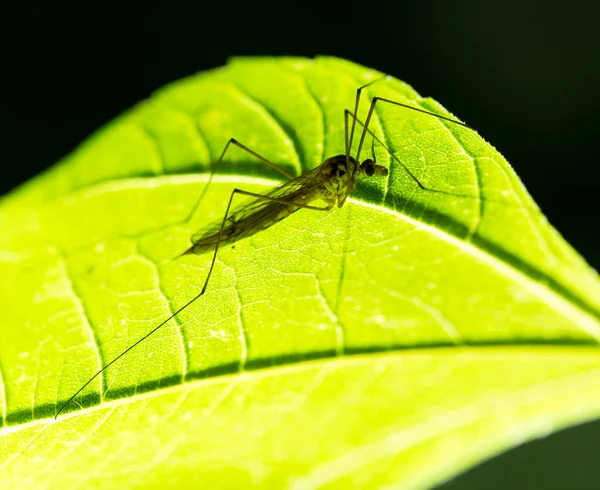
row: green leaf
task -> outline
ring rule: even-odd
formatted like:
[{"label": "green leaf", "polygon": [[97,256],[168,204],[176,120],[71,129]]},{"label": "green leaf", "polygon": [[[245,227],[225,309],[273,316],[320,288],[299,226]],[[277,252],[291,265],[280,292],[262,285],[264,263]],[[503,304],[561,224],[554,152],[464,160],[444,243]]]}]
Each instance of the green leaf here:
[{"label": "green leaf", "polygon": [[[474,131],[413,111],[378,102],[371,127],[396,158],[367,136],[362,158],[373,152],[390,173],[358,184],[357,191],[343,208],[326,213],[302,210],[269,228],[220,251],[206,295],[96,378],[55,422],[55,411],[91,376],[200,291],[210,264],[210,255],[176,257],[189,247],[189,237],[196,229],[221,219],[233,187],[260,192],[281,182],[281,175],[235,148],[189,223],[185,222],[208,178],[210,168],[231,136],[298,176],[344,150],[344,109],[353,109],[356,89],[382,75],[339,59],[234,59],[228,66],[172,83],[101,130],[63,161],[0,201],[0,296],[3,326],[0,330],[1,479],[5,488],[81,486],[208,487],[375,487],[424,488],[435,484],[492,455],[527,440],[600,415],[600,282],[597,275],[548,223],[504,158]],[[376,83],[363,93],[360,119],[365,120],[370,99],[376,95],[449,116],[437,102],[422,98],[406,84],[392,79]]]}]

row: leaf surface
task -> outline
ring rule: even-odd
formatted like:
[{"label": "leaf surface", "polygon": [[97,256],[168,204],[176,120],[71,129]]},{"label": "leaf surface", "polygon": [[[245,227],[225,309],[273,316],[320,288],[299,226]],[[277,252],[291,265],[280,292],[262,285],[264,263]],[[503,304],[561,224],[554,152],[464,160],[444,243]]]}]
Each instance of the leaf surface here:
[{"label": "leaf surface", "polygon": [[[208,486],[395,486],[423,489],[497,452],[566,425],[599,416],[600,283],[596,274],[547,222],[504,158],[473,131],[415,112],[378,102],[371,127],[395,157],[367,136],[362,159],[373,153],[390,175],[363,181],[343,208],[327,213],[301,210],[268,229],[221,250],[206,294],[98,377],[55,423],[54,412],[93,374],[200,291],[210,263],[210,255],[172,259],[188,248],[191,233],[221,218],[233,187],[260,193],[281,182],[281,175],[235,148],[189,222],[185,222],[208,179],[210,168],[231,136],[298,176],[344,149],[343,109],[352,109],[357,87],[380,77],[380,73],[335,58],[300,59],[234,59],[227,66],[170,84],[101,130],[60,163],[0,201],[0,299],[4,313],[0,339],[2,480],[16,488],[67,485],[180,487],[194,482]],[[365,90],[359,115],[364,122],[371,98],[377,95],[448,116],[444,109],[397,80],[385,80]]]}]

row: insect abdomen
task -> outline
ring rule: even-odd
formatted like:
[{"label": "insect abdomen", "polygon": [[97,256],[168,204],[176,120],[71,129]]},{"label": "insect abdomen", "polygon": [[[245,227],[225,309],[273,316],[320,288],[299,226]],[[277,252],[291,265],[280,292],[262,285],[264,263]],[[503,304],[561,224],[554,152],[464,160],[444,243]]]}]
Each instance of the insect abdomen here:
[{"label": "insect abdomen", "polygon": [[263,230],[266,229],[282,220],[290,215],[300,209],[299,207],[290,205],[283,209],[281,211],[278,215],[274,217],[272,221],[268,222],[266,222],[263,226]]},{"label": "insect abdomen", "polygon": [[[199,255],[213,251],[218,241],[220,246],[227,245],[252,235],[256,233],[257,229],[247,225],[246,220],[242,219],[241,221],[232,223],[223,228],[219,239],[219,232],[200,238],[187,250],[182,255],[194,254]],[[278,213],[263,223],[261,230],[266,229],[285,218],[299,209],[297,206],[290,205],[285,207]]]}]

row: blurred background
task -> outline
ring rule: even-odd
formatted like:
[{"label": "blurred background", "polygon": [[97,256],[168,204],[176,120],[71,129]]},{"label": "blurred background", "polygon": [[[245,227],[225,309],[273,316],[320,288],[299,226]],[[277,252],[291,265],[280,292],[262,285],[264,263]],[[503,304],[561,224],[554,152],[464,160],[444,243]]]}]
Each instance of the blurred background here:
[{"label": "blurred background", "polygon": [[[56,3],[25,1],[3,10],[0,49],[0,130],[2,162],[1,195],[30,178],[71,152],[86,136],[164,84],[196,72],[223,65],[230,55],[336,55],[380,70],[410,83],[421,95],[433,97],[472,126],[506,156],[552,224],[597,270],[600,266],[599,228],[600,144],[600,3],[589,1],[545,1],[480,0],[412,2],[377,0],[371,2],[306,0],[235,2],[197,2],[178,0],[120,2],[105,0],[100,7],[82,2],[77,8]],[[542,468],[559,457],[562,464],[542,471],[551,486],[535,486],[539,488],[596,488],[600,486],[558,486],[560,469],[567,482],[586,471],[584,454],[600,442],[600,424],[589,424],[554,436],[541,445],[560,452],[541,459]],[[534,442],[493,461],[442,487],[447,488],[503,488],[511,474],[509,461],[521,461],[512,474],[517,482],[532,475],[531,465],[545,453]],[[558,437],[571,437],[578,449],[559,450],[566,444],[551,443]]]}]

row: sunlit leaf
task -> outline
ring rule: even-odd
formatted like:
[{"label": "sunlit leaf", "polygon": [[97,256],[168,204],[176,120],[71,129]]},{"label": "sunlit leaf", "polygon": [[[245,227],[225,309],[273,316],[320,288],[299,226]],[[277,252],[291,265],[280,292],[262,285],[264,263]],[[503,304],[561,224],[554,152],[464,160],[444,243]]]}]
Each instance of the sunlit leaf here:
[{"label": "sunlit leaf", "polygon": [[[189,236],[199,227],[221,219],[233,187],[259,192],[281,183],[281,175],[235,148],[190,221],[186,222],[226,141],[233,137],[297,176],[344,150],[344,109],[353,109],[357,88],[382,74],[335,58],[302,59],[234,59],[228,66],[170,84],[101,130],[60,163],[0,201],[0,306],[3,313],[0,334],[1,480],[7,488],[81,486],[231,487],[265,486],[428,487],[500,451],[563,426],[598,417],[600,413],[600,284],[597,275],[548,223],[502,156],[474,131],[413,111],[378,103],[372,128],[396,157],[367,135],[362,158],[374,156],[391,170],[388,177],[361,182],[344,207],[324,214],[303,209],[268,229],[220,250],[207,294],[97,377],[55,422],[54,413],[91,376],[200,291],[210,264],[210,255],[176,257],[189,247]],[[370,99],[376,95],[448,115],[434,100],[423,99],[404,83],[391,79],[372,85],[363,95],[360,119],[365,120]]]}]

